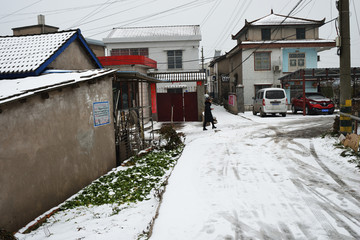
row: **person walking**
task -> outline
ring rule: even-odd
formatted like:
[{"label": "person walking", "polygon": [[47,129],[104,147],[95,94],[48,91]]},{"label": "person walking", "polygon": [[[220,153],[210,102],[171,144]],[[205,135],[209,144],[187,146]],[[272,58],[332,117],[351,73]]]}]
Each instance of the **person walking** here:
[{"label": "person walking", "polygon": [[205,107],[204,116],[203,129],[204,131],[208,129],[206,129],[206,125],[208,122],[212,123],[212,129],[214,129],[217,127],[214,124],[214,118],[213,118],[211,110],[213,110],[213,108],[211,108],[211,103],[212,101],[210,97],[207,97],[205,101]]}]

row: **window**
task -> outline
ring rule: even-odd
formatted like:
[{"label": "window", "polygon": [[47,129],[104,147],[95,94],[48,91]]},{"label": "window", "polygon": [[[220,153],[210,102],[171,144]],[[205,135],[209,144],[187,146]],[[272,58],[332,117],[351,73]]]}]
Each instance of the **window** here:
[{"label": "window", "polygon": [[254,55],[255,67],[255,71],[270,70],[271,70],[271,62],[270,58],[271,54],[270,52],[255,52]]},{"label": "window", "polygon": [[266,91],[266,98],[271,99],[280,99],[285,98],[285,95],[283,90],[268,90],[270,91]]},{"label": "window", "polygon": [[183,91],[183,89],[181,88],[168,88],[167,91],[167,93],[182,93]]},{"label": "window", "polygon": [[302,68],[305,68],[305,53],[301,53],[298,52],[294,53],[289,53],[289,67],[288,71],[291,72],[295,71]]},{"label": "window", "polygon": [[112,55],[110,56],[116,56],[133,55],[139,55],[143,56],[148,57],[148,48],[126,48],[128,49],[124,48],[126,49],[112,49],[110,54]]},{"label": "window", "polygon": [[296,28],[296,39],[305,39],[305,28]]},{"label": "window", "polygon": [[271,40],[271,29],[261,29],[262,39],[263,40]]},{"label": "window", "polygon": [[171,51],[167,51],[168,65],[168,69],[181,69],[182,67],[182,50],[173,50]]}]

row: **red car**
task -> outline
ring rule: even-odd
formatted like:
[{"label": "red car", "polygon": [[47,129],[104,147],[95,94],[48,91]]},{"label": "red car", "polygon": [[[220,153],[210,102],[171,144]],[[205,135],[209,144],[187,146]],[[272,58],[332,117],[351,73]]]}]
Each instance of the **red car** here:
[{"label": "red car", "polygon": [[[329,114],[333,114],[335,107],[334,103],[328,98],[327,98],[320,93],[305,93],[305,107],[306,115],[314,113],[319,114],[324,113]],[[297,111],[303,111],[303,94],[302,94],[296,98],[292,98],[291,103],[291,108],[293,113],[297,113]]]}]

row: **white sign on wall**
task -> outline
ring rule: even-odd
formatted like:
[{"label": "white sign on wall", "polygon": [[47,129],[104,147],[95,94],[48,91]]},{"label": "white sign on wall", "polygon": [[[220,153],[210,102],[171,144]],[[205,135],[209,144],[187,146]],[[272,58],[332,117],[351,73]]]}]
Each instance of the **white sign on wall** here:
[{"label": "white sign on wall", "polygon": [[109,102],[107,101],[104,102],[94,102],[93,105],[94,127],[98,126],[105,125],[110,123],[110,109]]}]

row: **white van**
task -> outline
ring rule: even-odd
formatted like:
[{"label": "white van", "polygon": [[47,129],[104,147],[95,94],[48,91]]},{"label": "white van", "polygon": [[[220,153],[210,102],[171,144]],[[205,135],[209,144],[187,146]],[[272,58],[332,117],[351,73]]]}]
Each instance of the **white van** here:
[{"label": "white van", "polygon": [[278,88],[265,88],[258,91],[253,99],[253,114],[255,115],[259,112],[261,117],[267,116],[265,115],[268,114],[274,114],[278,113],[282,115],[284,117],[286,116],[287,108],[287,103],[288,105],[286,94],[284,89]]}]

